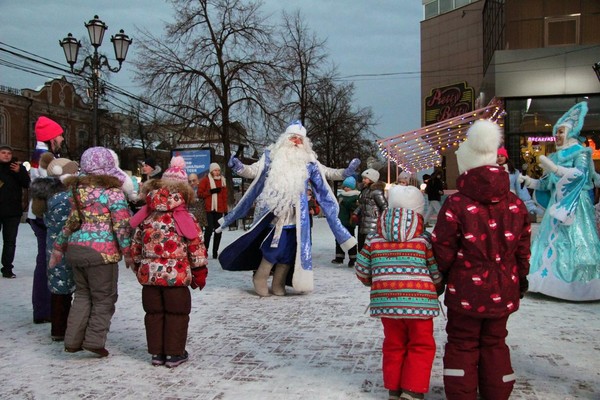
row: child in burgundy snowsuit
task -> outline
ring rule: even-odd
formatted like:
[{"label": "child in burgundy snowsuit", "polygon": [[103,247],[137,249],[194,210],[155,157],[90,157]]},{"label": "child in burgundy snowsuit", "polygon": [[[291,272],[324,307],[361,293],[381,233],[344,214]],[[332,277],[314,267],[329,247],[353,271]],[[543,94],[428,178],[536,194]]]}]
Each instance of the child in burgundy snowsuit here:
[{"label": "child in burgundy snowsuit", "polygon": [[487,400],[504,400],[509,398],[516,378],[511,365],[509,349],[505,343],[508,317],[518,309],[520,300],[528,288],[527,276],[529,269],[530,243],[530,228],[527,209],[522,201],[510,191],[508,173],[496,164],[496,156],[500,141],[500,129],[493,121],[476,121],[468,132],[468,137],[456,153],[460,175],[457,179],[458,192],[448,198],[439,213],[439,221],[433,232],[433,245],[436,261],[447,285],[445,303],[448,309],[448,319],[446,330],[448,337],[443,361],[445,394],[448,400],[476,400],[478,395]]},{"label": "child in burgundy snowsuit", "polygon": [[433,333],[433,318],[439,314],[439,304],[436,292],[443,292],[442,280],[433,255],[429,233],[425,231],[423,219],[424,198],[420,190],[413,186],[392,186],[389,191],[388,206],[380,215],[377,222],[377,232],[368,238],[358,257],[355,268],[358,279],[364,284],[371,287],[370,298],[370,315],[381,319],[384,333],[382,366],[384,385],[389,391],[389,399],[422,399],[429,389],[430,377],[436,349]]},{"label": "child in burgundy snowsuit", "polygon": [[133,237],[132,254],[138,281],[143,285],[142,294],[143,307],[146,313],[145,322],[148,351],[152,356],[152,366],[164,365],[170,369],[188,361],[188,353],[185,349],[191,308],[191,296],[188,287],[203,289],[207,274],[207,256],[201,229],[195,218],[187,209],[186,205],[194,200],[193,188],[188,184],[185,169],[185,162],[182,157],[177,156],[172,159],[170,167],[165,171],[161,179],[154,179],[145,183],[142,189],[147,204],[130,219],[131,226],[136,229]]}]

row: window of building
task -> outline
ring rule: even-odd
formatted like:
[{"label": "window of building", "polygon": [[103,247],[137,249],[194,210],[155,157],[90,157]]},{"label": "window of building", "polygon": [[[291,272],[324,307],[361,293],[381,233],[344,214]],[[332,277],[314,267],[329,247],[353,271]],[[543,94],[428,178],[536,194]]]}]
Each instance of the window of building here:
[{"label": "window of building", "polygon": [[0,144],[10,144],[9,142],[7,120],[6,116],[3,110],[1,111],[0,112]]},{"label": "window of building", "polygon": [[439,3],[439,8],[440,14],[448,12],[452,10],[454,5],[454,1],[452,0],[440,0]]},{"label": "window of building", "polygon": [[424,5],[425,20],[436,16],[439,14],[438,7],[438,0],[434,0]]},{"label": "window of building", "polygon": [[425,0],[423,1],[424,7],[424,18],[429,19],[444,13],[450,12],[454,10],[467,5],[473,2],[479,0],[435,0],[429,1]]},{"label": "window of building", "polygon": [[546,47],[554,46],[575,45],[579,44],[580,20],[580,14],[575,14],[575,15],[556,17],[545,17],[545,35],[544,39]]}]

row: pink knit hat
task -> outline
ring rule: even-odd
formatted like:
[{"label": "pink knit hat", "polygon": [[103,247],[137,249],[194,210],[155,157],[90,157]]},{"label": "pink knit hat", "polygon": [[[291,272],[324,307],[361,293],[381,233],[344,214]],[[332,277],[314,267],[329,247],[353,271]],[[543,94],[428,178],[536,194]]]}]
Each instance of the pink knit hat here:
[{"label": "pink knit hat", "polygon": [[498,157],[499,156],[502,156],[508,159],[509,158],[508,155],[507,151],[504,147],[500,147],[497,152]]},{"label": "pink knit hat", "polygon": [[162,179],[169,180],[181,181],[187,183],[188,179],[187,173],[185,167],[186,169],[186,164],[184,159],[180,156],[176,156],[171,159],[169,168],[166,169],[162,176]]},{"label": "pink knit hat", "polygon": [[60,125],[54,121],[44,116],[40,116],[36,122],[34,131],[35,131],[37,141],[44,142],[51,140],[63,134],[64,131]]}]

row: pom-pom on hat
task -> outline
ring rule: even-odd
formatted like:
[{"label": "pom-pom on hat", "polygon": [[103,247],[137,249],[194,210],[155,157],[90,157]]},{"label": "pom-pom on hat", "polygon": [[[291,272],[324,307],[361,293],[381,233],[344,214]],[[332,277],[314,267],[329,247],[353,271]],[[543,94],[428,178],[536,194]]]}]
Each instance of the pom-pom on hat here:
[{"label": "pom-pom on hat", "polygon": [[39,167],[43,169],[47,169],[49,165],[55,158],[52,152],[46,151],[40,157],[39,163]]},{"label": "pom-pom on hat", "polygon": [[36,122],[34,130],[35,134],[38,141],[45,142],[53,139],[63,134],[64,131],[60,125],[54,121],[44,116],[40,116]]},{"label": "pom-pom on hat", "polygon": [[506,159],[510,158],[508,156],[507,150],[503,147],[500,147],[497,152],[497,156],[502,156],[506,158]]},{"label": "pom-pom on hat", "polygon": [[162,180],[170,180],[183,182],[187,183],[188,177],[186,170],[186,164],[184,158],[180,156],[176,156],[171,159],[169,168],[166,169],[162,176]]},{"label": "pom-pom on hat", "polygon": [[209,172],[211,172],[218,169],[219,170],[221,169],[219,164],[217,163],[211,163],[209,166]]},{"label": "pom-pom on hat", "polygon": [[500,126],[489,120],[478,120],[468,129],[466,140],[460,144],[459,148],[456,152],[459,173],[461,174],[468,170],[486,165],[496,165],[497,155],[501,137]]},{"label": "pom-pom on hat", "polygon": [[373,182],[375,182],[379,181],[380,173],[374,169],[370,168],[361,173],[362,177],[367,178]]},{"label": "pom-pom on hat", "polygon": [[388,208],[402,208],[412,210],[422,215],[424,211],[425,202],[424,197],[420,190],[413,186],[392,185],[388,191]]},{"label": "pom-pom on hat", "polygon": [[55,177],[59,177],[66,174],[73,175],[77,173],[79,168],[78,163],[74,161],[70,160],[66,158],[58,158],[53,160],[52,160],[48,166],[47,171],[48,176]]},{"label": "pom-pom on hat", "polygon": [[285,134],[286,134],[293,135],[291,134],[299,135],[305,137],[306,137],[307,133],[306,129],[302,124],[300,120],[294,120],[296,121],[292,121],[286,129]]},{"label": "pom-pom on hat", "polygon": [[343,182],[342,183],[342,187],[348,187],[348,188],[353,190],[356,189],[356,180],[354,177],[350,176],[346,178],[345,178]]},{"label": "pom-pom on hat", "polygon": [[116,167],[116,163],[109,149],[102,147],[90,147],[82,155],[80,165],[82,173],[88,175],[108,175],[113,176],[119,179],[122,184],[125,180],[125,177],[121,171]]}]

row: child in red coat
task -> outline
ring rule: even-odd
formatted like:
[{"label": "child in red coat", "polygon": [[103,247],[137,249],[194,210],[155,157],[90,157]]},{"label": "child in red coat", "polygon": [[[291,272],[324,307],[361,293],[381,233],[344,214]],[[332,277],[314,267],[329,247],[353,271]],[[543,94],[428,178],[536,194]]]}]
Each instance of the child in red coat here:
[{"label": "child in red coat", "polygon": [[508,332],[506,327],[509,315],[518,309],[520,300],[528,288],[527,276],[529,269],[530,243],[530,227],[527,209],[522,201],[510,191],[508,173],[495,163],[500,140],[500,129],[493,121],[476,121],[468,132],[468,137],[456,152],[460,175],[457,179],[458,192],[448,197],[439,213],[439,221],[433,232],[433,249],[438,266],[447,284],[445,303],[448,309],[447,336],[444,358],[444,382],[446,397],[450,400],[476,400],[478,395],[487,400],[507,400],[512,392],[515,378],[510,359],[510,353],[505,341]]},{"label": "child in red coat", "polygon": [[148,181],[142,189],[146,199],[146,204],[130,221],[132,227],[136,228],[133,239],[132,254],[135,264],[135,271],[139,282],[143,285],[142,294],[143,307],[146,312],[145,321],[148,351],[152,356],[152,365],[165,365],[169,368],[175,367],[188,360],[188,353],[185,349],[191,304],[191,297],[188,287],[203,289],[207,274],[207,256],[201,229],[196,220],[186,207],[194,198],[193,189],[188,185],[184,159],[175,156],[162,178]]}]

